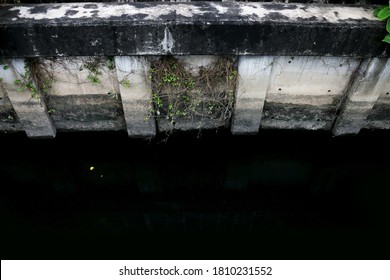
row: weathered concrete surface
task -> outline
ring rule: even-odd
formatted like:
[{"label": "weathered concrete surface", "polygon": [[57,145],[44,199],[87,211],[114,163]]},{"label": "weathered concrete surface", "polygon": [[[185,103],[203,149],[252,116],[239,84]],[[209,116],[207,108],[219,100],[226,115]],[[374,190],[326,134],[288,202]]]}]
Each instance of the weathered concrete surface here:
[{"label": "weathered concrete surface", "polygon": [[193,54],[295,55],[342,56],[367,57],[381,56],[389,57],[389,47],[381,42],[386,33],[383,22],[373,16],[373,6],[348,6],[301,4],[226,2],[221,3],[211,2],[176,3],[139,3],[83,3],[20,5],[4,5],[0,7],[0,56],[11,57],[64,56],[107,55],[128,55]]},{"label": "weathered concrete surface", "polygon": [[[53,138],[56,131],[108,131],[127,130],[129,137],[151,138],[159,131],[215,129],[231,125],[232,134],[255,134],[260,129],[289,129],[332,130],[335,135],[359,133],[361,128],[376,129],[390,129],[390,61],[385,58],[368,58],[364,59],[340,57],[292,56],[243,56],[238,58],[238,68],[227,68],[223,71],[238,71],[238,83],[234,83],[235,87],[235,104],[228,110],[233,110],[233,116],[230,120],[221,110],[203,111],[206,107],[200,106],[194,115],[179,115],[171,120],[165,116],[158,116],[156,110],[152,110],[152,92],[156,87],[156,80],[151,80],[150,64],[159,57],[131,56],[123,56],[112,58],[99,57],[45,58],[39,62],[45,71],[39,83],[32,82],[33,87],[48,79],[52,82],[45,91],[34,97],[30,89],[24,84],[14,84],[16,80],[24,81],[32,66],[26,67],[23,59],[10,60],[0,67],[1,88],[0,93],[0,130],[5,132],[24,131],[32,138]],[[177,63],[182,62],[195,80],[198,74],[206,69],[216,61],[217,56],[180,56]],[[210,88],[216,85],[215,93],[220,93],[228,88],[221,88],[221,82],[213,84],[211,80],[207,90],[207,95],[195,95],[195,102],[207,97],[215,91]],[[202,92],[202,87],[191,90]],[[221,78],[229,80],[225,73]]]},{"label": "weathered concrete surface", "polygon": [[[381,106],[377,102],[380,95],[386,96],[386,93],[389,92],[390,84],[390,64],[388,59],[373,58],[371,59],[365,59],[360,67],[353,80],[351,85],[346,94],[347,97],[333,128],[333,133],[336,135],[351,134],[356,134],[366,125],[367,119],[371,115],[377,114],[377,109],[372,113],[373,107],[379,108]],[[378,115],[371,120],[383,122],[383,120]]]},{"label": "weathered concrete surface", "polygon": [[60,131],[111,131],[124,130],[126,127],[123,115],[123,111],[121,103],[115,95],[98,95],[89,94],[87,95],[66,95],[62,96],[50,95],[47,98],[47,105],[51,112],[51,117],[56,127]]},{"label": "weathered concrete surface", "polygon": [[[383,91],[367,117],[367,121],[365,125],[365,127],[369,128],[382,129],[388,129],[390,128],[389,123],[390,125],[390,91],[388,87],[387,90]],[[390,84],[390,81],[387,83]]]},{"label": "weathered concrete surface", "polygon": [[194,130],[211,129],[215,129],[227,126],[226,121],[222,119],[218,119],[201,117],[193,119],[183,117],[179,117],[175,123],[171,123],[169,120],[163,119],[159,119],[157,123],[159,132],[167,132],[175,130],[186,131]]},{"label": "weathered concrete surface", "polygon": [[[0,71],[1,82],[3,91],[3,96],[7,96],[11,102],[13,108],[17,115],[17,118],[16,117],[8,104],[8,118],[19,119],[20,125],[26,133],[29,138],[54,138],[56,134],[56,130],[48,114],[44,100],[44,96],[39,91],[34,80],[27,77],[30,74],[27,74],[25,62],[21,59],[15,59],[4,64]],[[11,128],[17,128],[17,124],[11,124]],[[28,87],[27,85],[26,79],[30,79]],[[32,94],[32,90],[34,90],[35,94]]]},{"label": "weathered concrete surface", "polygon": [[293,129],[324,130],[330,130],[331,128],[332,122],[335,117],[336,110],[326,106],[321,106],[302,104],[297,104],[275,103],[266,101],[264,105],[263,118],[262,116],[261,128]]},{"label": "weathered concrete surface", "polygon": [[22,131],[23,129],[20,123],[17,115],[7,95],[3,85],[1,83],[0,86],[0,131],[9,132],[11,132]]},{"label": "weathered concrete surface", "polygon": [[[50,88],[49,94],[57,96],[72,95],[79,95],[100,94],[105,95],[109,93],[119,93],[119,88],[117,80],[117,74],[114,68],[113,61],[110,62],[106,57],[67,57],[65,58],[50,58],[44,59],[40,62],[46,70],[52,81]],[[108,63],[112,63],[109,68]]]},{"label": "weathered concrete surface", "polygon": [[377,83],[374,90],[379,93],[378,98],[375,104],[367,117],[367,120],[364,127],[372,129],[390,129],[390,61],[387,61],[386,65],[383,70]]},{"label": "weathered concrete surface", "polygon": [[61,131],[95,131],[120,130],[125,128],[123,114],[122,104],[120,99],[118,79],[113,59],[109,59],[106,57],[69,57],[65,58],[48,58],[40,61],[52,81],[49,89],[46,95],[48,109],[57,129]]},{"label": "weathered concrete surface", "polygon": [[151,102],[151,97],[152,91],[150,77],[150,62],[145,57],[125,56],[119,57],[118,55],[115,59],[116,67],[125,119],[127,126],[127,130],[129,137],[138,137],[143,138],[154,137],[156,134],[156,126],[154,118],[150,116],[150,110],[152,106]]},{"label": "weathered concrete surface", "polygon": [[261,125],[262,128],[305,129],[320,129],[329,130],[332,126],[346,87],[351,76],[359,65],[360,60],[355,58],[319,57],[311,57],[307,56],[291,57],[282,56],[274,58],[271,76],[269,80],[263,118]]},{"label": "weathered concrete surface", "polygon": [[259,130],[262,113],[271,71],[274,58],[269,56],[263,57],[253,57],[243,56],[239,58],[238,73],[239,77],[236,89],[236,98],[234,114],[232,120],[231,130],[233,134],[256,134]]}]

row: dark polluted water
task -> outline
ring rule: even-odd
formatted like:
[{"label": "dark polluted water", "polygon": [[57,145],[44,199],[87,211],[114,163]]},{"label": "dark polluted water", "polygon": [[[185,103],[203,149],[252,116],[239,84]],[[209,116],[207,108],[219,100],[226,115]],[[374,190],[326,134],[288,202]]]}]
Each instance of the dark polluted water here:
[{"label": "dark polluted water", "polygon": [[262,130],[257,136],[234,136],[225,130],[184,133],[175,133],[167,138],[164,134],[153,140],[129,139],[125,132],[77,133],[59,133],[54,140],[28,140],[24,134],[1,134],[0,139],[2,146],[0,165],[1,187],[1,206],[2,258],[47,259],[167,259],[250,259],[389,259],[390,225],[390,131],[362,131],[358,136],[334,137],[328,132],[308,131],[282,131]]}]

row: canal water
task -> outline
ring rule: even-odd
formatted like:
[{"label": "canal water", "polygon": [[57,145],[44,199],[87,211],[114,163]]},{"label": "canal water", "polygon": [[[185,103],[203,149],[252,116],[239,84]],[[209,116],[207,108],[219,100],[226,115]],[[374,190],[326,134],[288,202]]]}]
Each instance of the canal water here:
[{"label": "canal water", "polygon": [[198,132],[176,133],[169,136],[163,134],[152,140],[129,139],[125,132],[76,133],[59,133],[54,140],[30,140],[23,134],[4,134],[0,135],[1,151],[0,168],[1,184],[1,228],[3,239],[1,251],[5,258],[77,259],[81,258],[156,259],[168,258],[179,259],[247,258],[266,259],[389,259],[390,225],[390,132],[363,130],[358,136],[334,137],[329,132],[307,131],[284,131],[262,130],[257,136],[233,136],[226,130]]}]

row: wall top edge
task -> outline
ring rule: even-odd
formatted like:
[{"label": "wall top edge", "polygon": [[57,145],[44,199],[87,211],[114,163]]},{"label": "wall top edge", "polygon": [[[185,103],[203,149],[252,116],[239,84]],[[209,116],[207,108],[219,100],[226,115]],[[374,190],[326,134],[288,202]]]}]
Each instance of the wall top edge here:
[{"label": "wall top edge", "polygon": [[185,23],[202,22],[206,24],[210,22],[228,22],[241,24],[269,22],[311,24],[311,23],[324,24],[382,24],[373,14],[374,6],[370,5],[332,5],[289,3],[229,2],[203,2],[181,3],[145,2],[125,3],[92,3],[84,2],[79,3],[33,4],[11,5],[0,5],[0,25],[10,25],[30,22],[39,23],[72,22],[76,23],[87,22],[102,23],[109,21],[144,22],[166,22]]}]

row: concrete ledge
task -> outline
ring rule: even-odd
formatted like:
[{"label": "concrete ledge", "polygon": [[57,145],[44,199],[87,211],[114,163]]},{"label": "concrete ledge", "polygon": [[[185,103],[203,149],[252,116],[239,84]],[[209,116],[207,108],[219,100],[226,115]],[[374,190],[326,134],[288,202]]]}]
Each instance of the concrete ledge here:
[{"label": "concrete ledge", "polygon": [[7,57],[66,56],[88,56],[158,55],[171,54],[175,55],[200,54],[281,55],[351,56],[356,57],[389,57],[390,52],[388,46],[381,41],[386,33],[385,23],[373,17],[373,6],[350,6],[268,3],[226,3],[204,2],[182,3],[81,3],[26,5],[1,5],[0,10],[0,56]]}]

